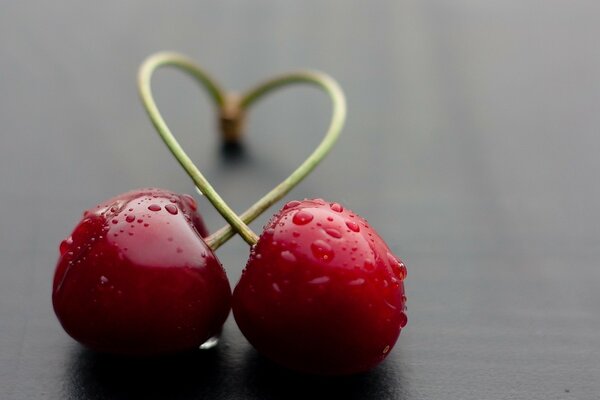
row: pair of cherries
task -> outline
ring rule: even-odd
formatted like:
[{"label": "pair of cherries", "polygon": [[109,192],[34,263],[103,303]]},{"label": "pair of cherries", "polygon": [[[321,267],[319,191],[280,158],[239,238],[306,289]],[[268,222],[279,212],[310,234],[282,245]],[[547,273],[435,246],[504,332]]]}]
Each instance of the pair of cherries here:
[{"label": "pair of cherries", "polygon": [[[120,354],[146,356],[179,352],[197,348],[218,335],[231,309],[242,333],[259,352],[283,366],[305,372],[323,374],[347,374],[365,371],[380,363],[390,352],[406,322],[404,286],[406,268],[367,221],[341,205],[318,199],[289,202],[270,219],[258,237],[245,225],[284,195],[315,166],[331,147],[343,123],[344,111],[343,95],[334,94],[334,118],[325,140],[300,168],[241,216],[234,214],[189,160],[164,123],[149,93],[149,82],[152,71],[162,65],[175,65],[191,73],[209,88],[218,88],[200,69],[184,57],[169,53],[161,53],[147,60],[140,72],[140,90],[149,114],[163,139],[197,185],[227,220],[230,225],[209,236],[194,198],[154,188],[131,191],[108,200],[85,212],[69,238],[62,242],[53,285],[53,303],[56,314],[66,332],[83,344],[98,351]],[[248,262],[232,294],[226,274],[214,251],[235,232],[252,245]],[[274,88],[295,82],[316,83],[326,90],[337,88],[330,79],[313,73],[297,73],[266,82],[235,103],[243,110],[250,104],[243,99],[254,99]]]}]

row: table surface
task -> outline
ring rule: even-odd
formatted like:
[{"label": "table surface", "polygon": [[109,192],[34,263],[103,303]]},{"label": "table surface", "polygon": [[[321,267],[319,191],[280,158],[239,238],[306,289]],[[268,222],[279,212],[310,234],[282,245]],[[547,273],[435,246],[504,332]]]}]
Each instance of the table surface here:
[{"label": "table surface", "polygon": [[[600,188],[598,176],[600,169],[600,3],[595,1],[511,0],[492,2],[405,1],[205,2],[113,1],[1,2],[0,11],[0,399],[257,399],[334,397],[364,399],[600,399]],[[61,239],[68,235],[84,208],[134,187],[156,186],[194,194],[193,185],[157,137],[137,98],[135,76],[138,65],[151,52],[168,49],[180,51],[194,58],[229,88],[242,89],[273,74],[306,67],[326,71],[340,81],[348,98],[349,116],[341,139],[327,159],[285,199],[319,197],[339,201],[366,217],[407,265],[408,325],[388,360],[368,374],[342,378],[320,378],[291,373],[261,358],[244,339],[230,316],[219,347],[211,351],[145,361],[107,357],[84,349],[63,332],[50,306],[51,281]],[[330,115],[329,99],[310,87],[284,91],[258,104],[249,117],[245,153],[232,161],[220,153],[212,106],[194,82],[177,71],[163,70],[156,75],[155,88],[160,108],[198,165],[234,209],[242,211],[295,168],[319,141]],[[237,236],[217,252],[234,285],[248,255],[248,246]],[[213,231],[224,222],[204,199],[199,199],[206,221]],[[251,225],[258,231],[269,216],[265,214]]]}]

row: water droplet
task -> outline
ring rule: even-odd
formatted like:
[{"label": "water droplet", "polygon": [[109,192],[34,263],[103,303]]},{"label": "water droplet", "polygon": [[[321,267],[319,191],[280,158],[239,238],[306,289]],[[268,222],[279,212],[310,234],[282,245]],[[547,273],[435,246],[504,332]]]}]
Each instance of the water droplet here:
[{"label": "water droplet", "polygon": [[101,276],[100,279],[100,283],[103,285],[107,284],[109,281],[109,279],[105,276]]},{"label": "water droplet", "polygon": [[65,254],[73,243],[73,241],[72,237],[68,237],[68,238],[62,241],[59,246],[59,251],[61,255]]},{"label": "water droplet", "polygon": [[294,215],[292,220],[294,224],[299,225],[303,225],[307,224],[313,220],[314,218],[313,214],[305,210],[300,210]]},{"label": "water droplet", "polygon": [[387,354],[389,351],[390,347],[391,346],[387,345],[386,346],[383,350],[383,354]]},{"label": "water droplet", "polygon": [[300,235],[300,233],[296,231],[295,231],[292,233],[293,237],[299,237]]},{"label": "water droplet", "polygon": [[342,237],[342,233],[338,230],[334,228],[328,228],[324,230],[328,235],[334,238],[336,238],[338,239]]},{"label": "water droplet", "polygon": [[407,316],[403,311],[401,314],[400,312],[400,317],[399,324],[401,328],[405,327],[407,323]]},{"label": "water droplet", "polygon": [[334,254],[332,248],[328,243],[324,241],[319,239],[311,244],[311,249],[313,254],[317,259],[329,262],[333,258]]},{"label": "water droplet", "polygon": [[352,280],[347,283],[351,286],[359,286],[364,284],[365,283],[365,279],[363,278],[359,278]]},{"label": "water droplet", "polygon": [[394,265],[392,268],[393,271],[400,281],[403,281],[405,278],[407,274],[407,271],[405,266],[403,265],[405,264],[399,263],[401,264]]},{"label": "water droplet", "polygon": [[360,230],[360,229],[359,225],[352,221],[346,221],[346,225],[351,231],[355,232],[359,232]]},{"label": "water droplet", "polygon": [[151,211],[155,211],[153,212],[160,211],[161,209],[160,205],[156,204],[152,204],[147,208]]},{"label": "water droplet", "polygon": [[363,265],[366,270],[369,271],[373,271],[375,268],[375,266],[373,262],[369,260],[366,260]]},{"label": "water droplet", "polygon": [[125,218],[126,222],[130,223],[134,221],[135,220],[135,216],[133,215],[129,215]]},{"label": "water droplet", "polygon": [[128,211],[132,212],[133,210],[133,208],[129,208]]},{"label": "water droplet", "polygon": [[267,235],[268,235],[272,236],[275,232],[276,231],[272,228],[267,228],[269,229],[266,229],[264,233]]},{"label": "water droplet", "polygon": [[112,224],[117,224],[118,223],[118,219],[114,219],[110,222],[112,222]]},{"label": "water droplet", "polygon": [[255,257],[258,261],[259,260],[262,258],[262,254],[258,253],[255,255]]},{"label": "water droplet", "polygon": [[285,250],[280,253],[281,258],[289,262],[296,262],[296,258],[294,254],[289,251]]},{"label": "water droplet", "polygon": [[177,253],[182,253],[183,251],[183,249],[179,247],[177,247],[176,250]]},{"label": "water droplet", "polygon": [[331,203],[330,206],[331,209],[336,212],[341,213],[344,209],[342,205],[338,203]]},{"label": "water droplet", "polygon": [[147,227],[150,225],[148,223],[143,223],[145,224],[142,226]]},{"label": "water droplet", "polygon": [[308,281],[309,284],[323,284],[327,283],[331,280],[329,276],[321,276]]},{"label": "water droplet", "polygon": [[137,222],[139,223],[143,223],[143,219],[138,219]]},{"label": "water droplet", "polygon": [[178,209],[175,205],[171,204],[167,204],[165,207],[165,208],[170,214],[175,215],[178,213]]},{"label": "water droplet", "polygon": [[[197,204],[194,198],[191,196],[187,194],[184,194],[181,196],[185,202],[190,208],[192,211],[196,211],[197,209]],[[199,193],[202,195],[202,194],[200,191]]]},{"label": "water droplet", "polygon": [[289,209],[297,206],[301,204],[301,202],[296,200],[294,200],[289,202],[284,205],[283,209]]}]

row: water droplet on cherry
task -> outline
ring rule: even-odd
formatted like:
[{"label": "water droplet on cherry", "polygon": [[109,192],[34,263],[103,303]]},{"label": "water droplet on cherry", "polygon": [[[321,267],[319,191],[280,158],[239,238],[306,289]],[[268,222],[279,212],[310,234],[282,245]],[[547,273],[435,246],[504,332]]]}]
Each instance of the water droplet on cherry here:
[{"label": "water droplet on cherry", "polygon": [[338,203],[331,203],[330,206],[331,209],[336,212],[341,213],[344,209],[342,205]]},{"label": "water droplet on cherry", "polygon": [[73,243],[73,241],[72,237],[68,237],[68,238],[64,240],[60,243],[59,250],[60,254],[63,255],[68,251],[70,247]]},{"label": "water droplet on cherry", "polygon": [[151,211],[152,211],[156,212],[161,210],[161,206],[157,204],[152,204],[147,208]]},{"label": "water droplet on cherry", "polygon": [[334,228],[328,228],[324,230],[328,235],[334,238],[336,238],[338,239],[342,237],[342,233],[338,230]]},{"label": "water droplet on cherry", "polygon": [[283,209],[289,209],[297,206],[301,204],[301,202],[296,200],[292,200],[294,201],[291,201],[286,204],[285,205]]},{"label": "water droplet on cherry", "polygon": [[314,218],[313,214],[305,210],[300,210],[294,215],[292,220],[294,224],[299,225],[303,225],[307,224],[313,220]]},{"label": "water droplet on cherry", "polygon": [[360,230],[360,229],[359,225],[352,221],[346,221],[346,225],[351,231],[355,232],[359,232]]},{"label": "water droplet on cherry", "polygon": [[165,207],[165,208],[170,214],[174,215],[178,214],[178,209],[175,205],[171,204],[167,204]]},{"label": "water droplet on cherry", "polygon": [[[191,196],[187,194],[186,194],[181,195],[181,196],[185,202],[190,208],[192,211],[196,211],[197,209],[197,204],[195,199]],[[201,191],[200,194],[202,195]]]},{"label": "water droplet on cherry", "polygon": [[322,240],[318,239],[311,244],[311,249],[313,254],[317,259],[322,260],[328,262],[333,258],[334,254],[332,247],[326,242]]},{"label": "water droplet on cherry", "polygon": [[406,326],[407,322],[407,316],[403,311],[401,314],[400,312],[400,317],[399,324],[401,328],[404,328]]}]

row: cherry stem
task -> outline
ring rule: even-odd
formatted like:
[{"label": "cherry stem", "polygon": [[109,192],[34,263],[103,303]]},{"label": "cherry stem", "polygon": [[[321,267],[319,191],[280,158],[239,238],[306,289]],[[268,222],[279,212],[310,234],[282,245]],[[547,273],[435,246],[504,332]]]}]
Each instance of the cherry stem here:
[{"label": "cherry stem", "polygon": [[138,76],[138,84],[140,96],[149,116],[162,139],[197,186],[230,225],[225,226],[204,240],[214,250],[227,242],[237,231],[248,244],[253,245],[258,241],[258,237],[247,225],[284,196],[316,167],[332,148],[340,134],[346,117],[346,100],[340,87],[334,79],[323,73],[314,71],[301,71],[282,75],[264,82],[249,90],[238,98],[235,98],[241,119],[248,108],[263,96],[274,90],[291,84],[304,83],[317,86],[329,95],[333,104],[332,117],[327,132],[319,145],[313,152],[292,174],[239,216],[230,208],[212,187],[185,153],[169,129],[161,115],[153,98],[150,84],[152,73],[161,66],[173,66],[181,69],[199,80],[209,92],[215,102],[222,111],[227,105],[228,99],[232,99],[232,95],[228,95],[199,67],[186,57],[176,53],[161,52],[149,57],[140,68]]}]

